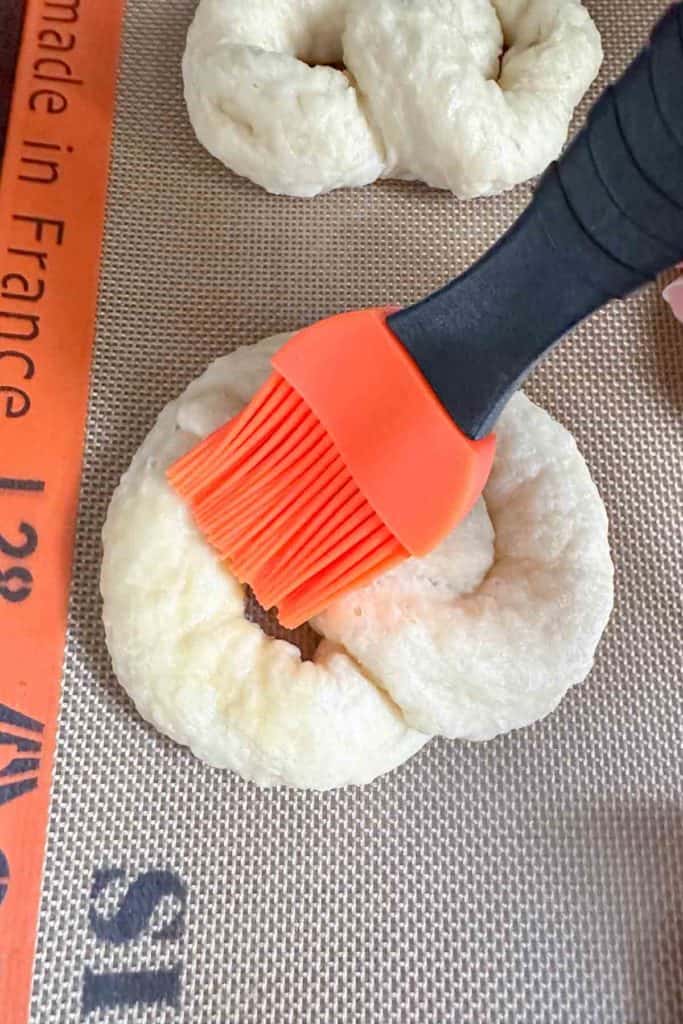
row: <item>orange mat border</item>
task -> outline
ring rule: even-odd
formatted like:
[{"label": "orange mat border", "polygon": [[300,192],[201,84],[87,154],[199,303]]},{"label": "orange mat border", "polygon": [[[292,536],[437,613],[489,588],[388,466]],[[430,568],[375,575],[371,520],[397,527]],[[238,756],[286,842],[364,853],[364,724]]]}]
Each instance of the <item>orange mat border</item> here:
[{"label": "orange mat border", "polygon": [[0,1004],[3,1024],[25,1024],[29,1017],[32,974],[56,732],[98,288],[124,0],[28,0],[0,185]]}]

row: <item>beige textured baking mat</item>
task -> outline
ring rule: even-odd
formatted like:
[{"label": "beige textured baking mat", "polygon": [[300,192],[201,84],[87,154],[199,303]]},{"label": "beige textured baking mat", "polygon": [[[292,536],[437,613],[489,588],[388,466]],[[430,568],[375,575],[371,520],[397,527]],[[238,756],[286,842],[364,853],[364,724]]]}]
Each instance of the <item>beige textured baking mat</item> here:
[{"label": "beige textured baking mat", "polygon": [[[275,198],[230,175],[196,144],[184,112],[179,66],[192,0],[128,0],[67,653],[32,1001],[31,1024],[69,1024],[80,1021],[210,1024],[519,1024],[523,1022],[678,1024],[683,1018],[683,813],[680,776],[682,655],[681,412],[683,405],[683,334],[654,288],[593,318],[535,374],[529,392],[575,432],[608,505],[617,575],[616,609],[592,674],[545,723],[484,745],[433,741],[406,766],[366,788],[323,795],[259,789],[197,762],[188,751],[157,735],[139,718],[111,675],[101,627],[98,588],[100,532],[110,493],[160,408],[214,357],[236,346],[345,308],[412,300],[464,268],[501,233],[528,200],[528,187],[501,198],[464,203],[414,184],[385,183],[309,201]],[[603,84],[625,66],[666,4],[653,0],[588,0],[605,40]]]}]

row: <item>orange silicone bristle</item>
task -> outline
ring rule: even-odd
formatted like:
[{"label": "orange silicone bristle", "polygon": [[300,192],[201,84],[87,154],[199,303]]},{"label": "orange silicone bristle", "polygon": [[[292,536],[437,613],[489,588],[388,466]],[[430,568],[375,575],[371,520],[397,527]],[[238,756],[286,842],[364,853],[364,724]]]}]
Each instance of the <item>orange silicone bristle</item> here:
[{"label": "orange silicone bristle", "polygon": [[374,567],[397,563],[410,555],[380,520],[358,488],[327,434],[297,393],[275,373],[242,416],[226,424],[171,467],[168,480],[190,508],[205,537],[240,580],[249,583],[258,601],[266,608],[278,606],[281,623],[292,628],[319,612],[346,588],[351,577],[369,577]]},{"label": "orange silicone bristle", "polygon": [[295,336],[273,359],[275,371],[241,414],[212,434],[168,469],[168,480],[189,507],[200,530],[238,578],[249,585],[264,608],[278,607],[281,624],[294,628],[344,594],[413,555],[426,553],[470,509],[488,475],[493,455],[493,438],[473,442],[461,433],[438,402],[423,376],[386,326],[386,313],[377,310],[343,315],[313,326]]}]

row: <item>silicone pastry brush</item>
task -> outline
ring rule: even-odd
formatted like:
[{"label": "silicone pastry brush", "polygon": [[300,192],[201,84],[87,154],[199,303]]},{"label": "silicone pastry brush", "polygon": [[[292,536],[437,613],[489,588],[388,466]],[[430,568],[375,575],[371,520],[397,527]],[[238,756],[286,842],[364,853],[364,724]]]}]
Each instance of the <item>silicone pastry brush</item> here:
[{"label": "silicone pastry brush", "polygon": [[621,79],[601,96],[569,150],[545,173],[528,208],[498,243],[464,275],[408,309],[350,312],[324,320],[297,333],[273,358],[273,374],[245,410],[169,468],[169,481],[188,504],[200,530],[241,581],[248,582],[264,608],[277,606],[281,623],[294,628],[341,595],[409,556],[426,554],[467,514],[485,486],[495,451],[494,424],[504,405],[536,363],[574,325],[612,299],[622,298],[683,258],[683,7],[678,3],[657,26],[650,43]]}]

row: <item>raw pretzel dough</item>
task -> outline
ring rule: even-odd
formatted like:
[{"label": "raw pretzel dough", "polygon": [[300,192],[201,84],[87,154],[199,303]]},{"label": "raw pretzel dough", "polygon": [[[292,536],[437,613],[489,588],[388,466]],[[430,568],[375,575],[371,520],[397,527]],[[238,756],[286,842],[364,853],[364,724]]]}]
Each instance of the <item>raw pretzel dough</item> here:
[{"label": "raw pretzel dough", "polygon": [[[188,36],[183,66],[187,106],[197,137],[225,165],[275,193],[310,196],[339,187],[364,185],[381,176],[419,179],[464,198],[500,192],[542,171],[557,156],[567,136],[572,111],[599,70],[602,54],[599,32],[579,0],[334,0],[201,0]],[[322,65],[345,62],[346,71]]]},{"label": "raw pretzel dough", "polygon": [[[346,5],[342,0],[247,0],[202,0],[190,28],[183,63],[185,94],[190,119],[200,142],[228,167],[274,193],[308,197],[344,186],[361,186],[376,180],[385,170],[383,148],[367,120],[354,84],[345,73],[324,64],[341,60],[341,38]],[[310,66],[297,56],[301,55],[317,66]]]},{"label": "raw pretzel dough", "polygon": [[406,761],[434,732],[480,740],[531,722],[551,711],[567,689],[587,674],[612,605],[612,575],[605,511],[584,462],[568,432],[520,393],[510,402],[499,423],[499,449],[490,483],[469,518],[426,558],[410,561],[336,604],[314,623],[325,636],[312,662],[303,663],[295,646],[266,636],[258,625],[245,620],[243,590],[199,536],[183,504],[165,483],[165,467],[246,403],[269,373],[269,357],[287,336],[280,335],[220,358],[163,412],[131,464],[112,500],[104,531],[102,583],[105,627],[115,673],[145,719],[209,763],[234,770],[260,784],[322,789],[365,783]]}]

